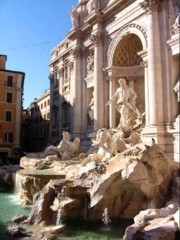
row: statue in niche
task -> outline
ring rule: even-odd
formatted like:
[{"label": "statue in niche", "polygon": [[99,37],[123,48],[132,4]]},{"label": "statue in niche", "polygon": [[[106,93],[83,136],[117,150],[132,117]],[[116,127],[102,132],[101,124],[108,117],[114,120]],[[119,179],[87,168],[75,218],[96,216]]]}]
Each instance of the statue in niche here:
[{"label": "statue in niche", "polygon": [[[173,89],[174,89],[174,91],[177,95],[178,104],[180,101],[180,80],[178,80]],[[180,117],[180,110],[178,113],[177,119],[179,119]]]},{"label": "statue in niche", "polygon": [[89,14],[90,13],[94,10],[96,11],[100,11],[101,7],[100,4],[100,0],[90,0],[88,3],[88,7],[87,5],[88,9]]},{"label": "statue in niche", "polygon": [[87,72],[89,73],[93,71],[94,69],[94,56],[90,51],[90,53],[87,59]]},{"label": "statue in niche", "polygon": [[141,115],[139,111],[136,107],[136,100],[137,96],[133,89],[130,87],[129,87],[125,78],[121,78],[118,80],[119,86],[119,87],[111,98],[106,105],[110,105],[115,99],[116,101],[116,107],[117,109],[120,114],[120,120],[119,124],[117,128],[123,132],[124,133],[131,132],[133,131],[133,127],[135,123],[135,121],[139,118],[141,118]]},{"label": "statue in niche", "polygon": [[73,7],[71,11],[70,12],[72,24],[75,28],[78,28],[79,26],[79,17],[77,9]]},{"label": "statue in niche", "polygon": [[93,127],[94,125],[94,90],[92,93],[92,97],[89,104],[88,109],[88,118],[89,126]]},{"label": "statue in niche", "polygon": [[174,91],[177,93],[177,97],[179,103],[180,101],[180,80],[178,80],[174,87]]},{"label": "statue in niche", "polygon": [[92,0],[92,2],[94,9],[99,11],[101,8],[100,4],[100,0]]}]

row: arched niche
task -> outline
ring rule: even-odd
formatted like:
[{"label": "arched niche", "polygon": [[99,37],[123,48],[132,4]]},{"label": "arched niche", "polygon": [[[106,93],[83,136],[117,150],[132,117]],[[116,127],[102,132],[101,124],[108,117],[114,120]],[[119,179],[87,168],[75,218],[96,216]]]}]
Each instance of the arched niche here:
[{"label": "arched niche", "polygon": [[[138,30],[130,29],[133,31],[129,31],[127,27],[123,31],[118,34],[113,41],[112,45],[110,46],[109,53],[109,66],[108,70],[111,76],[110,81],[110,98],[118,87],[118,79],[124,76],[127,80],[129,85],[133,88],[137,95],[136,105],[142,114],[145,110],[145,92],[144,69],[143,62],[142,53],[146,47],[146,41],[145,34]],[[119,116],[117,111],[112,107],[110,111],[110,119],[113,114],[116,116],[112,118],[114,122],[112,125],[110,120],[110,127],[114,127],[118,125],[119,120],[120,116]]]}]

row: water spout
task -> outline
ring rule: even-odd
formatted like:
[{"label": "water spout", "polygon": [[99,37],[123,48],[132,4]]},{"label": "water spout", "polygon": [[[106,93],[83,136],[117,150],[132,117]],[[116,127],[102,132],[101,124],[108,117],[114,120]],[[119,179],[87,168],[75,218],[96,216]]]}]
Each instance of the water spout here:
[{"label": "water spout", "polygon": [[108,208],[105,208],[103,213],[102,216],[102,220],[105,226],[106,226],[110,225],[108,224],[111,223],[111,220],[108,215]]},{"label": "water spout", "polygon": [[61,197],[65,197],[65,192],[66,186],[63,186],[61,190],[61,194],[60,192]]},{"label": "water spout", "polygon": [[63,206],[60,205],[58,211],[57,212],[56,225],[57,226],[62,224],[63,220]]},{"label": "water spout", "polygon": [[16,172],[15,178],[15,182],[14,186],[13,195],[9,198],[11,198],[11,202],[16,204],[20,204],[20,183],[21,179],[19,174],[17,173]]}]

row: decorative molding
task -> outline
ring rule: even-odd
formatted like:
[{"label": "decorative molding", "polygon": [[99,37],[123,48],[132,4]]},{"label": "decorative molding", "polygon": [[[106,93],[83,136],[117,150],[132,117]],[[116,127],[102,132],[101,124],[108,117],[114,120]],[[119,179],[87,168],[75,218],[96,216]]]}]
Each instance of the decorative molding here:
[{"label": "decorative molding", "polygon": [[71,71],[72,69],[73,71],[74,66],[74,62],[73,61],[69,61],[68,64],[68,65]]},{"label": "decorative molding", "polygon": [[84,53],[84,49],[80,46],[76,46],[75,48],[71,50],[71,54],[72,54],[74,58],[78,58],[79,57]]},{"label": "decorative molding", "polygon": [[51,83],[52,83],[52,82],[54,79],[54,73],[50,73],[48,77]]},{"label": "decorative molding", "polygon": [[[137,35],[127,34],[121,41],[116,51],[115,52],[113,64],[115,66],[124,67],[135,66],[140,65],[141,59],[141,58],[138,54],[138,52],[142,51],[142,44],[140,40]],[[133,43],[133,44],[130,43],[134,42]]]},{"label": "decorative molding", "polygon": [[142,8],[145,9],[146,12],[149,13],[152,11],[154,11],[158,10],[158,11],[162,10],[165,6],[165,0],[140,0],[139,3]]},{"label": "decorative molding", "polygon": [[148,66],[148,60],[144,60],[140,63],[141,65],[142,66],[145,68],[149,67]]},{"label": "decorative molding", "polygon": [[172,26],[171,33],[171,35],[177,34],[178,33],[179,35],[180,31],[180,13],[179,13],[174,22]]},{"label": "decorative molding", "polygon": [[96,45],[101,43],[103,39],[103,33],[94,33],[96,34],[92,34],[90,38],[93,45]]},{"label": "decorative molding", "polygon": [[136,23],[130,23],[121,27],[116,35],[111,42],[109,46],[108,52],[107,55],[109,64],[111,65],[110,61],[112,61],[112,54],[114,55],[116,48],[123,37],[127,36],[129,34],[133,34],[137,35],[140,39],[143,46],[143,49],[146,49],[147,47],[147,31],[145,27]]},{"label": "decorative molding", "polygon": [[178,80],[175,85],[173,89],[174,91],[177,95],[178,102],[180,102],[180,80]]},{"label": "decorative molding", "polygon": [[62,68],[59,68],[58,72],[60,76],[62,76],[64,72],[64,66],[60,67]]}]

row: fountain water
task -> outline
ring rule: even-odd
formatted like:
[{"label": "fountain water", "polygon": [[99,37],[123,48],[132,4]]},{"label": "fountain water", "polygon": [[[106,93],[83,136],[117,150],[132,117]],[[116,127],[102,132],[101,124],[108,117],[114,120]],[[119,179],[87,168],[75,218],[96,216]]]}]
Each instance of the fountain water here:
[{"label": "fountain water", "polygon": [[63,206],[60,205],[58,211],[57,212],[56,225],[57,226],[62,224],[63,220],[62,216],[63,218]]},{"label": "fountain water", "polygon": [[61,190],[60,196],[63,197],[65,197],[65,192],[66,186],[63,186]]},{"label": "fountain water", "polygon": [[102,220],[105,226],[108,226],[111,221],[111,220],[108,215],[108,208],[105,208],[103,213],[102,216]]},{"label": "fountain water", "polygon": [[13,191],[14,194],[10,196],[11,200],[11,202],[15,203],[16,204],[20,204],[20,177],[18,173],[16,173],[15,178],[14,190]]}]

